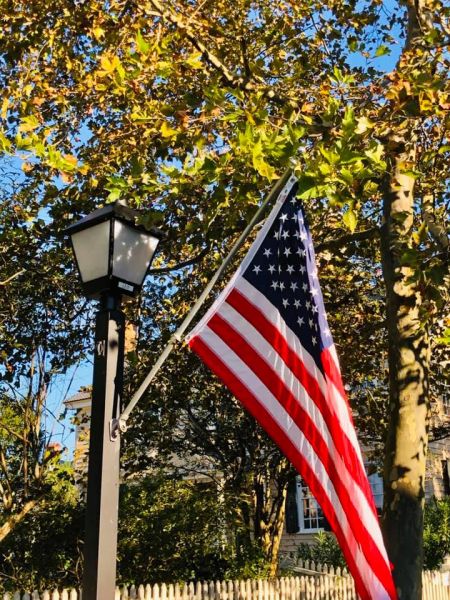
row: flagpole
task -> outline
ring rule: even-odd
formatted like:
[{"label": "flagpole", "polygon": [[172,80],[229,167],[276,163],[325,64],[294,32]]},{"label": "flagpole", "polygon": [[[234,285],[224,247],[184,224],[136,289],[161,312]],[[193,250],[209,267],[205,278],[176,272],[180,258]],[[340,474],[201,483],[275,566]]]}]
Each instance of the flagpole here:
[{"label": "flagpole", "polygon": [[245,241],[247,237],[257,222],[267,206],[278,194],[287,182],[292,173],[290,167],[275,184],[244,230],[235,243],[230,251],[207,285],[198,299],[176,331],[172,335],[163,351],[154,365],[118,419],[111,423],[112,431],[118,428],[121,431],[126,431],[127,427],[126,423],[132,411],[141,398],[160,369],[172,351],[176,343],[181,341],[182,336],[204,303],[211,290],[217,281],[221,276]]}]

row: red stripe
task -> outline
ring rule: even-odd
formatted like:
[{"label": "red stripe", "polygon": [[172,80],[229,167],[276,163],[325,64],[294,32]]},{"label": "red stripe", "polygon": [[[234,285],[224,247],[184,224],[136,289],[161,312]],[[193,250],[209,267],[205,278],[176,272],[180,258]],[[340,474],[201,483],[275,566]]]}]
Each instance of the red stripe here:
[{"label": "red stripe", "polygon": [[337,389],[342,397],[346,400],[347,405],[349,409],[350,420],[352,421],[352,417],[345,390],[343,386],[342,379],[339,370],[336,365],[332,356],[328,349],[327,349],[322,352],[322,362],[326,375],[330,379]]},{"label": "red stripe", "polygon": [[217,313],[208,321],[208,327],[217,334],[256,375],[270,391],[293,419],[308,440],[327,471],[353,530],[354,534],[360,545],[367,560],[371,562],[375,572],[381,581],[390,572],[388,566],[378,547],[364,525],[353,503],[348,489],[342,481],[333,458],[325,441],[310,416],[301,406],[277,373],[231,325]]},{"label": "red stripe", "polygon": [[273,419],[265,408],[250,391],[243,382],[239,380],[221,360],[197,335],[189,341],[189,345],[207,365],[227,386],[233,394],[255,418],[270,436],[301,475],[321,506],[325,516],[335,532],[355,581],[356,589],[362,600],[373,600],[365,585],[353,556],[351,549],[337,519],[334,508],[321,484],[307,462],[284,432]]},{"label": "red stripe", "polygon": [[334,442],[344,461],[362,490],[373,513],[377,516],[375,504],[368,480],[355,449],[342,429],[338,418],[331,409],[316,380],[309,372],[296,353],[292,351],[283,335],[260,311],[257,306],[252,303],[241,293],[234,288],[225,300],[250,323],[254,326],[257,331],[271,344],[295,376],[302,384],[309,396],[321,412],[333,438]]}]

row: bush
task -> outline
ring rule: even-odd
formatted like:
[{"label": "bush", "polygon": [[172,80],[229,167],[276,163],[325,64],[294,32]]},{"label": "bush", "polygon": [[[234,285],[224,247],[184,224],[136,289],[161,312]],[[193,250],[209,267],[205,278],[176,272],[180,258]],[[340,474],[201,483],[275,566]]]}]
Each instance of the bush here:
[{"label": "bush", "polygon": [[79,501],[77,489],[74,485],[71,466],[62,464],[47,477],[52,487],[44,501],[28,514],[26,518],[14,528],[1,544],[0,553],[0,592],[18,590],[43,590],[54,586],[63,587],[77,586],[80,584],[81,566],[82,537],[84,529],[84,507]]},{"label": "bush", "polygon": [[448,497],[442,500],[433,500],[427,503],[425,507],[424,518],[424,568],[431,570],[438,569],[442,564],[447,554],[450,554],[450,498]]},{"label": "bush", "polygon": [[320,532],[315,535],[313,544],[301,543],[297,552],[298,559],[305,560],[311,560],[317,563],[332,565],[336,568],[339,567],[346,567],[346,563],[341,550],[333,534],[324,532]]}]

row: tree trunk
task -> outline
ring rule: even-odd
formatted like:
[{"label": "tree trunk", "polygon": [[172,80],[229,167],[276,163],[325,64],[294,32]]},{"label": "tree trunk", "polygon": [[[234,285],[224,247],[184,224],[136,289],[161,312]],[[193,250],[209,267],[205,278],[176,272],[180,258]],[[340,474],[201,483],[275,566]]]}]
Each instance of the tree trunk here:
[{"label": "tree trunk", "polygon": [[429,416],[428,387],[429,342],[426,329],[421,324],[420,313],[422,298],[419,284],[414,272],[414,266],[408,257],[413,221],[414,193],[414,179],[405,173],[415,163],[415,143],[410,134],[393,136],[387,145],[389,173],[385,181],[384,198],[384,220],[381,239],[382,260],[386,291],[389,364],[389,384],[390,416],[385,458],[385,493],[383,525],[388,554],[394,566],[394,579],[401,599],[421,600],[421,576],[423,560],[423,518],[425,467],[428,437],[428,420]]},{"label": "tree trunk", "polygon": [[29,512],[33,510],[35,506],[43,500],[43,497],[28,500],[23,506],[19,513],[14,514],[9,517],[4,524],[0,526],[0,543],[6,538],[21,521],[26,517]]},{"label": "tree trunk", "polygon": [[265,557],[269,570],[269,576],[275,576],[278,568],[278,558],[285,518],[285,509],[288,481],[288,475],[292,469],[284,458],[279,465],[263,474],[255,474],[253,485],[254,511],[254,538],[258,540]]}]

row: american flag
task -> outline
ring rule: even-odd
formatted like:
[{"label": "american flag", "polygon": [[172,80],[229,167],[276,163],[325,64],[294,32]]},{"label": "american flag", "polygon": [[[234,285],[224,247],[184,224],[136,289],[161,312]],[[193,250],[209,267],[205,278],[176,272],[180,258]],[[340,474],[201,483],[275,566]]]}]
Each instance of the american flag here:
[{"label": "american flag", "polygon": [[357,592],[362,599],[380,600],[397,598],[390,567],[379,526],[376,509],[357,440],[320,289],[312,240],[303,211],[297,200],[297,179],[292,175],[277,198],[276,204],[236,273],[205,316],[187,337],[188,344],[226,385],[263,427],[294,466],[311,490],[336,535],[354,579]]}]

